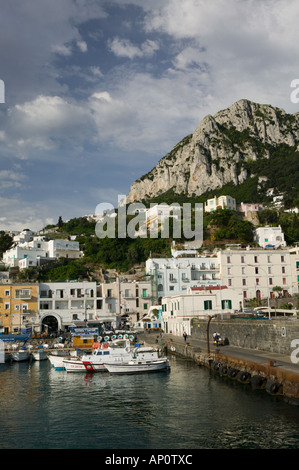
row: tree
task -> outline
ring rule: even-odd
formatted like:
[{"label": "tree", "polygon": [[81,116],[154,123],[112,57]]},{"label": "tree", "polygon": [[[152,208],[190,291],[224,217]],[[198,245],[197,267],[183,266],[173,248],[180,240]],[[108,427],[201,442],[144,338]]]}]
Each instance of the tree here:
[{"label": "tree", "polygon": [[13,242],[13,238],[6,232],[4,231],[0,231],[0,254],[2,258],[3,253],[11,247]]},{"label": "tree", "polygon": [[59,216],[58,223],[58,228],[61,230],[63,226],[64,223],[61,216]]}]

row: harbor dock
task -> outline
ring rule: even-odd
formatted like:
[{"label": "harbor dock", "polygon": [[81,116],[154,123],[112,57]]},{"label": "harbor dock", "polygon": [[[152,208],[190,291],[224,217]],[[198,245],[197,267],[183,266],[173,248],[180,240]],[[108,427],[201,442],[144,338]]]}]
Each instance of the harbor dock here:
[{"label": "harbor dock", "polygon": [[241,383],[249,385],[254,389],[259,389],[264,390],[270,394],[282,397],[288,404],[299,406],[299,362],[294,364],[290,355],[267,351],[227,345],[216,346],[212,341],[202,340],[188,336],[186,341],[181,337],[170,334],[152,332],[139,334],[139,338],[143,340],[145,344],[154,344],[169,354],[176,355],[194,362],[200,366],[207,367],[213,373],[218,374],[230,380],[235,380]]}]

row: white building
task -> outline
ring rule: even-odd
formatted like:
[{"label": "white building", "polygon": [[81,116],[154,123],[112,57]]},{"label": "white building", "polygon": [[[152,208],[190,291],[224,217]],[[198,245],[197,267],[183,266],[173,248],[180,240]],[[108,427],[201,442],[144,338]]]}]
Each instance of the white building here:
[{"label": "white building", "polygon": [[214,257],[204,257],[197,254],[192,257],[179,257],[179,253],[175,251],[176,258],[151,258],[146,261],[146,273],[153,276],[157,287],[157,292],[158,302],[163,297],[173,295],[178,295],[186,293],[189,287],[210,286],[217,286],[222,285],[220,274],[219,260],[215,254]]},{"label": "white building", "polygon": [[170,333],[178,336],[182,336],[184,331],[189,335],[191,334],[191,326],[194,321],[204,318],[206,319],[210,315],[220,315],[221,318],[237,311],[242,307],[242,295],[234,290],[224,286],[219,286],[210,288],[198,287],[189,288],[187,293],[183,295],[171,296],[162,297],[162,327],[166,333]]},{"label": "white building", "polygon": [[38,266],[43,262],[40,260],[53,259],[57,259],[61,257],[76,259],[83,257],[83,253],[79,247],[79,242],[59,239],[49,240],[42,236],[33,237],[33,240],[20,243],[15,245],[3,254],[3,261],[6,266],[13,267],[17,266],[22,269],[32,266]]},{"label": "white building", "polygon": [[290,254],[290,261],[292,277],[292,290],[293,294],[298,294],[299,292],[299,246],[295,246],[297,247],[294,247],[289,250]]},{"label": "white building", "polygon": [[118,327],[118,314],[115,308],[103,308],[103,304],[101,304],[101,300],[105,299],[105,293],[103,297],[103,291],[100,292],[96,282],[80,281],[72,281],[68,282],[47,282],[39,284],[39,297],[38,301],[39,305],[40,324],[45,324],[54,323],[58,330],[71,326],[94,326],[109,325],[114,327]]},{"label": "white building", "polygon": [[285,295],[293,293],[293,279],[291,265],[290,250],[286,249],[275,250],[273,249],[251,249],[229,249],[218,252],[218,260],[220,267],[220,275],[222,279],[222,283],[242,294],[243,299],[261,298],[268,299],[268,295],[272,299],[275,295],[272,290],[274,286],[279,286],[283,289],[282,293]]},{"label": "white building", "polygon": [[255,229],[255,233],[254,238],[257,243],[263,248],[269,247],[273,248],[284,247],[286,246],[286,241],[285,243],[284,235],[281,229],[281,225],[277,227],[259,227]]},{"label": "white building", "polygon": [[205,204],[205,212],[211,212],[216,210],[219,208],[231,210],[236,210],[236,200],[230,196],[219,196],[217,199],[216,195],[214,198],[210,199],[207,200]]}]

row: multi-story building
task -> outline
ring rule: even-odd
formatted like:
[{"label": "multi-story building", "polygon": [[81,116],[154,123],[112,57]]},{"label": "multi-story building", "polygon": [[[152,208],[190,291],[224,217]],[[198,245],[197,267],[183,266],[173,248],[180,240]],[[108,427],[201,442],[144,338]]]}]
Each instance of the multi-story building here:
[{"label": "multi-story building", "polygon": [[38,325],[38,284],[13,284],[8,285],[0,285],[0,317],[1,325],[4,330],[4,333],[19,333],[24,329],[31,329],[33,332]]},{"label": "multi-story building", "polygon": [[224,196],[215,197],[207,200],[205,204],[205,209],[204,207],[205,212],[211,212],[216,210],[219,208],[231,210],[235,210],[237,209],[236,204],[236,200],[230,196],[228,196],[224,195]]},{"label": "multi-story building", "polygon": [[6,266],[13,267],[17,266],[22,269],[37,266],[41,264],[42,260],[54,260],[63,257],[74,259],[83,257],[83,254],[79,247],[79,242],[75,241],[63,240],[58,239],[52,240],[47,240],[45,237],[40,236],[32,238],[33,240],[17,244],[8,250],[3,255],[3,261]]},{"label": "multi-story building", "polygon": [[189,288],[186,294],[174,296],[167,296],[162,299],[162,327],[166,333],[171,333],[178,336],[182,336],[184,331],[190,336],[192,321],[204,318],[208,318],[208,316],[218,314],[224,316],[242,308],[242,295],[236,291],[225,286],[217,286],[208,288],[200,287],[193,287]]},{"label": "multi-story building", "polygon": [[249,248],[247,249],[228,249],[218,252],[218,260],[220,267],[220,273],[223,285],[225,285],[236,290],[237,292],[242,293],[243,299],[260,298],[274,298],[273,287],[280,286],[284,295],[293,294],[293,280],[291,266],[290,249],[284,249],[277,250],[271,249],[259,249]]},{"label": "multi-story building", "polygon": [[107,324],[117,327],[117,314],[114,308],[103,309],[101,304],[102,294],[96,282],[80,281],[71,281],[69,282],[47,282],[39,284],[39,309],[41,330],[46,329],[50,331],[64,330],[70,326],[101,326]]},{"label": "multi-story building", "polygon": [[295,246],[297,247],[290,248],[289,253],[290,251],[290,265],[292,276],[292,291],[293,295],[295,295],[299,293],[299,246]]},{"label": "multi-story building", "polygon": [[153,276],[157,287],[157,300],[160,301],[162,297],[174,295],[178,295],[186,293],[189,287],[214,286],[218,286],[222,285],[220,270],[219,260],[216,255],[207,257],[199,256],[197,252],[193,250],[193,257],[190,256],[191,250],[186,253],[188,257],[180,257],[180,252],[176,252],[178,257],[166,258],[151,258],[146,261],[146,273]]}]

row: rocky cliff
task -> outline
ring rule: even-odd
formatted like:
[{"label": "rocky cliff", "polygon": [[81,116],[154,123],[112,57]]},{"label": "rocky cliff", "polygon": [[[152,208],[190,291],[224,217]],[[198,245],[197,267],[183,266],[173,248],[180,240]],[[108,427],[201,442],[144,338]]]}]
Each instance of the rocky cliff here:
[{"label": "rocky cliff", "polygon": [[176,145],[171,152],[161,159],[151,171],[134,182],[127,197],[127,203],[149,199],[172,189],[174,193],[199,196],[208,190],[218,189],[229,183],[237,185],[242,183],[249,177],[246,162],[263,158],[268,158],[272,149],[283,144],[299,150],[299,113],[290,115],[283,110],[272,106],[259,104],[246,100],[240,100],[227,109],[220,111],[213,116],[209,115],[202,120],[194,133],[188,136]]}]

